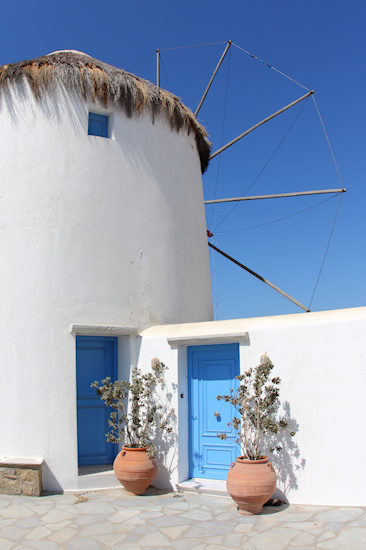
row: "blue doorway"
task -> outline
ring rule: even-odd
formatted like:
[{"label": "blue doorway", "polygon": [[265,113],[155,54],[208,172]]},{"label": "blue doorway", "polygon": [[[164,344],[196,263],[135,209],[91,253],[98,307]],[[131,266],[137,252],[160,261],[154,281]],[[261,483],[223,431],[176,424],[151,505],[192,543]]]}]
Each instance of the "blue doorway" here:
[{"label": "blue doorway", "polygon": [[89,386],[96,380],[100,381],[109,376],[114,381],[117,375],[117,338],[109,337],[77,336],[76,343],[77,404],[78,462],[79,466],[99,465],[112,463],[117,453],[117,445],[107,443],[105,435],[108,430],[108,420],[109,412],[103,401],[97,395],[95,389]]},{"label": "blue doorway", "polygon": [[[217,345],[194,346],[188,348],[189,411],[189,443],[190,477],[222,480],[226,478],[230,465],[240,453],[235,441],[236,433],[226,425],[235,415],[235,409],[228,403],[217,399],[217,395],[229,394],[231,388],[236,389],[238,382],[235,378],[240,373],[238,344],[221,344]],[[227,438],[224,442],[216,436],[219,431],[227,433]]]}]

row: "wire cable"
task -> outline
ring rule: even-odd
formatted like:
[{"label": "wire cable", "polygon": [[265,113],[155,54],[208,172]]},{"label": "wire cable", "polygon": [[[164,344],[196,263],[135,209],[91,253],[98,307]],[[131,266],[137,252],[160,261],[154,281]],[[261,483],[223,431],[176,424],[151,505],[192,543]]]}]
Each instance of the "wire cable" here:
[{"label": "wire cable", "polygon": [[168,90],[170,93],[171,89],[168,81],[167,75],[165,69],[165,68],[161,54],[160,52],[160,62],[163,69],[164,74],[167,84]]},{"label": "wire cable", "polygon": [[159,51],[165,51],[181,49],[197,47],[215,45],[226,44],[227,42],[228,41],[223,41],[221,42],[215,42],[199,44],[188,45],[180,46],[165,48],[159,48]]},{"label": "wire cable", "polygon": [[343,193],[340,193],[340,198],[334,220],[330,235],[321,267],[318,276],[312,296],[308,307],[310,309],[320,278],[325,262],[330,245],[334,230],[340,207],[342,199]]},{"label": "wire cable", "polygon": [[249,52],[243,48],[239,46],[234,43],[231,44],[247,54],[254,59],[256,59],[269,68],[275,71],[286,78],[308,91],[310,91],[308,88],[303,85],[287,75],[274,67],[268,63]]},{"label": "wire cable", "polygon": [[344,189],[343,185],[338,168],[334,155],[325,127],[318,107],[315,99],[313,94],[313,100],[323,129],[330,151],[335,167],[338,177],[339,181],[341,185],[342,189]]},{"label": "wire cable", "polygon": [[136,67],[151,57],[156,54],[155,50],[154,52],[147,56],[143,59],[128,69],[127,70],[128,72],[132,70],[132,69]]},{"label": "wire cable", "polygon": [[265,223],[239,229],[230,230],[215,232],[215,234],[220,234],[236,232],[244,231],[253,229],[273,224],[282,221],[300,214],[305,212],[322,204],[330,200],[343,193],[338,193],[328,198],[315,204],[311,206],[286,216]]}]

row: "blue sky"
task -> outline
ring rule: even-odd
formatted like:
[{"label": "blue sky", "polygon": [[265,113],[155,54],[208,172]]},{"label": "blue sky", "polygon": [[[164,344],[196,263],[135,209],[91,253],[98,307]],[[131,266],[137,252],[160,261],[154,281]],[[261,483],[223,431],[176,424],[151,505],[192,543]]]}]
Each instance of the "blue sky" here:
[{"label": "blue sky", "polygon": [[[228,39],[308,88],[313,90],[345,188],[328,253],[311,306],[312,311],[360,306],[366,302],[365,130],[366,115],[365,98],[365,40],[366,2],[362,0],[328,0],[184,1],[68,1],[13,0],[2,4],[2,31],[0,37],[0,65],[32,58],[60,49],[75,49],[154,81],[156,70],[155,49],[161,49],[161,85],[179,96],[194,111]],[[339,204],[339,196],[322,196],[242,202],[232,210],[232,205],[207,206],[207,224],[213,233],[213,243],[308,306],[312,297]],[[314,103],[311,97],[260,128],[214,159],[203,178],[205,199],[290,192],[341,187]],[[198,117],[208,130],[215,150],[262,119],[304,94],[306,90],[233,46],[225,59]],[[297,307],[225,259],[210,252],[212,272],[215,318],[234,318],[302,312]],[[208,43],[213,45],[174,49],[169,48]]]}]

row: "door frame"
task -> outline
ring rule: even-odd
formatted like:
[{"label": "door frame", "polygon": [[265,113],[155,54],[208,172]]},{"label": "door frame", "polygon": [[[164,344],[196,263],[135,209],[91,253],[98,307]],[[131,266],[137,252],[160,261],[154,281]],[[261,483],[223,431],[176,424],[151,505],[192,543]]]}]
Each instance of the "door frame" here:
[{"label": "door frame", "polygon": [[[214,351],[214,347],[218,346],[222,349],[226,346],[237,346],[238,371],[237,374],[240,374],[240,343],[236,341],[226,341],[221,343],[211,343],[207,344],[203,342],[200,344],[187,346],[187,370],[188,392],[188,469],[189,480],[193,478],[192,465],[193,441],[193,426],[192,422],[193,406],[192,399],[194,398],[192,389],[193,381],[193,365],[192,356],[194,352],[199,350],[199,347],[202,351],[209,350]],[[238,386],[239,382],[237,380],[233,389]],[[209,479],[216,479],[214,478],[206,478]]]}]

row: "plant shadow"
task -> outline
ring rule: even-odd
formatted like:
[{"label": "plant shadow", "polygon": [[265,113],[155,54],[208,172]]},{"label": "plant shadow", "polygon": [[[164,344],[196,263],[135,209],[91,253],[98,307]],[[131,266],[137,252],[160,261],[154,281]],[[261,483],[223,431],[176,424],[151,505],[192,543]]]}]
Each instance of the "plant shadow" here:
[{"label": "plant shadow", "polygon": [[[288,423],[288,427],[283,431],[276,434],[266,434],[264,437],[264,450],[269,457],[273,465],[277,475],[277,487],[275,492],[273,498],[284,500],[286,501],[290,491],[295,491],[299,488],[297,480],[300,471],[304,469],[306,465],[306,459],[301,457],[299,446],[295,439],[296,434],[299,430],[299,425],[295,418],[291,417],[291,409],[289,401],[285,401],[282,406],[283,412],[284,413],[281,417],[284,421]],[[272,452],[269,450],[277,447],[281,446],[281,450]],[[280,409],[280,403],[277,408]]]}]

